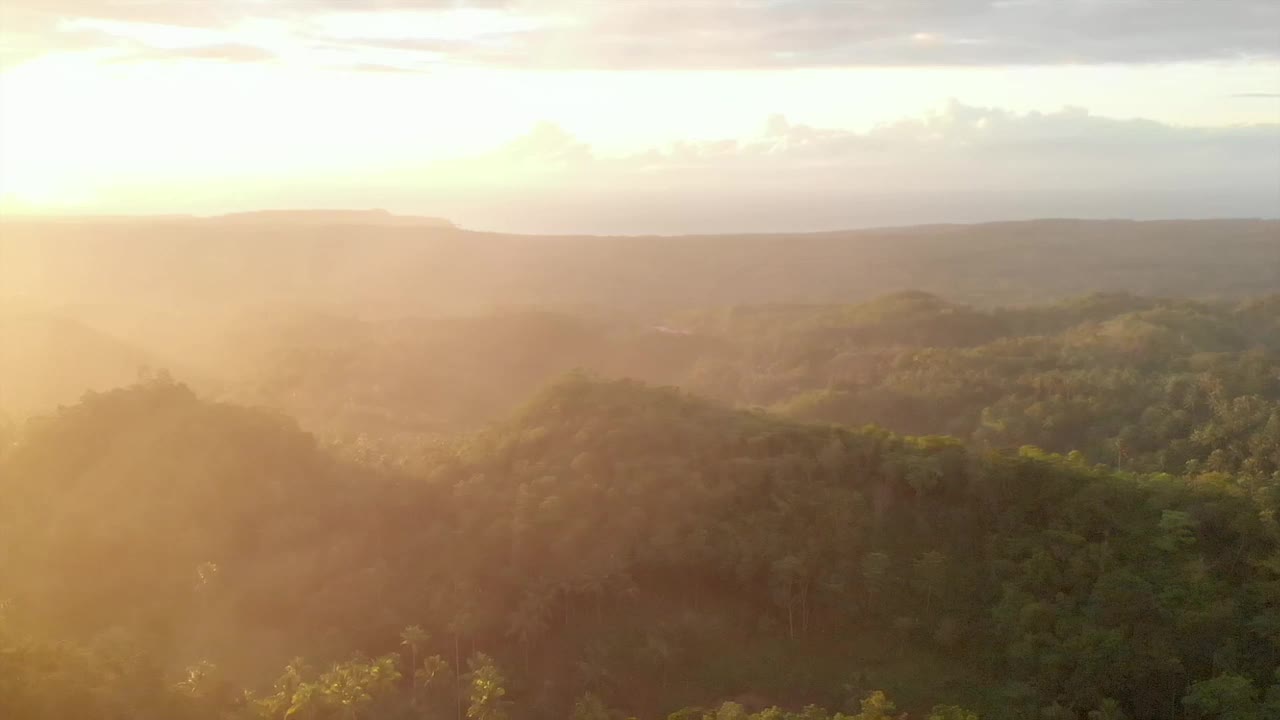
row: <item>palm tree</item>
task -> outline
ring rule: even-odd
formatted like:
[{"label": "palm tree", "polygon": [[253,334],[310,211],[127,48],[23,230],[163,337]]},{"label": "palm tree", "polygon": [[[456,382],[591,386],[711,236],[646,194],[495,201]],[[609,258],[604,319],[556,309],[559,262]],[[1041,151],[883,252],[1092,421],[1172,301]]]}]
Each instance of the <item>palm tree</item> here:
[{"label": "palm tree", "polygon": [[470,682],[470,697],[471,703],[467,710],[467,717],[473,720],[508,720],[507,708],[509,704],[504,698],[506,694],[504,677],[491,658],[482,653],[476,653],[469,661],[471,672],[469,676]]},{"label": "palm tree", "polygon": [[460,656],[460,637],[464,632],[468,632],[473,621],[470,613],[463,609],[455,615],[449,626],[449,630],[453,633],[454,641],[455,692],[457,701],[457,720],[462,720],[463,712],[462,678]]},{"label": "palm tree", "polygon": [[508,618],[508,634],[518,639],[522,646],[524,653],[526,671],[529,665],[529,653],[531,644],[548,629],[547,617],[549,610],[546,597],[536,592],[530,592]]},{"label": "palm tree", "polygon": [[417,658],[419,649],[425,645],[429,640],[430,636],[420,625],[413,625],[405,628],[400,635],[402,646],[410,647],[411,655],[411,659],[410,668],[417,668]]},{"label": "palm tree", "polygon": [[414,674],[411,678],[412,689],[410,702],[413,707],[417,708],[418,698],[418,679],[419,681],[417,658],[419,648],[425,645],[430,636],[420,625],[413,625],[405,628],[401,633],[401,645],[409,647],[411,652],[411,662],[409,666]]}]

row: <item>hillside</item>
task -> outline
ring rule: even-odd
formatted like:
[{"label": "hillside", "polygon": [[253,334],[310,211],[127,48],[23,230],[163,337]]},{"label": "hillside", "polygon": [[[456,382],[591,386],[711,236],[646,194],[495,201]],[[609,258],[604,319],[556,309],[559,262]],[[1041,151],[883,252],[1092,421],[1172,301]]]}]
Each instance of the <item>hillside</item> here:
[{"label": "hillside", "polygon": [[473,430],[504,416],[545,382],[574,368],[673,385],[741,407],[767,407],[789,417],[858,426],[873,423],[901,433],[954,435],[974,447],[1012,449],[1031,444],[1061,453],[1079,451],[1092,461],[1147,472],[1184,473],[1190,466],[1236,473],[1264,483],[1280,468],[1280,330],[1275,295],[1239,303],[1211,303],[1110,294],[1026,307],[982,309],[914,291],[849,305],[771,305],[673,313],[660,327],[626,315],[586,315],[563,312],[500,312],[471,316],[406,318],[390,322],[326,314],[299,315],[239,326],[239,331],[210,344],[234,349],[235,362],[222,368],[224,396],[280,409],[322,435],[398,440]]},{"label": "hillside", "polygon": [[0,514],[0,717],[109,717],[178,720],[556,719],[783,720],[1270,720],[1280,706],[1280,307],[1275,222],[1138,223],[1054,221],[783,236],[540,239],[479,233],[363,212],[4,224],[0,244]]},{"label": "hillside", "polygon": [[[361,437],[400,446],[480,428],[507,415],[544,383],[575,368],[680,387],[740,407],[767,407],[789,417],[858,426],[874,423],[900,433],[954,435],[975,448],[1013,449],[1029,444],[1133,470],[1179,473],[1206,467],[1266,482],[1280,467],[1280,332],[1275,295],[1236,303],[1097,294],[1051,304],[982,308],[908,291],[853,305],[777,304],[657,313],[504,310],[468,315],[427,315],[384,318],[287,306],[205,315],[139,311],[111,323],[110,310],[77,309],[83,323],[28,311],[24,325],[5,325],[12,340],[0,348],[0,408],[15,418],[131,381],[143,367],[169,370],[213,397],[280,410],[327,439]],[[90,328],[90,323],[110,326],[111,335]]]},{"label": "hillside", "polygon": [[1280,0],[0,0],[0,720],[1280,720]]},{"label": "hillside", "polygon": [[[377,470],[330,456],[280,416],[200,400],[183,387],[163,380],[95,396],[33,425],[0,460],[0,543],[10,598],[0,678],[26,677],[0,696],[21,717],[85,716],[104,702],[130,701],[128,717],[279,717],[291,704],[313,717],[410,717],[429,708],[441,715],[498,687],[524,718],[564,718],[575,702],[647,717],[736,698],[750,706],[819,704],[852,711],[882,688],[908,710],[963,703],[996,720],[1105,711],[1141,720],[1174,717],[1235,691],[1232,707],[1263,717],[1262,693],[1280,659],[1276,521],[1223,474],[1137,477],[1034,451],[974,455],[952,440],[798,423],[760,413],[736,411],[671,390],[570,375],[544,390],[515,417],[468,440],[427,450],[402,470]],[[273,688],[264,667],[302,651],[332,670],[317,673],[295,660]],[[85,644],[104,659],[73,672],[79,657],[40,643],[49,638]],[[185,664],[193,670],[177,685],[160,681]],[[257,689],[245,703],[235,686]]]},{"label": "hillside", "polygon": [[978,447],[1013,449],[1031,444],[1057,452],[1080,451],[1092,461],[1138,470],[1177,473],[1204,467],[1269,480],[1280,470],[1280,337],[1276,295],[1236,304],[1136,297],[1122,294],[1094,295],[1054,304],[982,310],[919,293],[903,293],[852,306],[767,306],[687,315],[684,322],[700,336],[717,339],[724,351],[703,359],[681,384],[697,392],[740,404],[768,406],[791,417],[853,425],[875,423],[902,433],[955,435]]},{"label": "hillside", "polygon": [[667,309],[742,303],[862,301],[888,292],[916,289],[971,303],[989,305],[1043,301],[1102,290],[1190,297],[1242,297],[1280,287],[1280,221],[1238,220],[1136,222],[1058,220],[781,235],[646,237],[572,237],[500,235],[395,220],[379,213],[319,213],[258,213],[228,218],[91,221],[14,219],[0,220],[0,296],[18,296],[48,303],[187,306],[289,302],[408,312],[442,312],[527,304]]},{"label": "hillside", "polygon": [[79,321],[57,314],[4,308],[0,306],[0,417],[24,418],[30,414],[48,412],[60,404],[76,402],[86,390],[111,388],[134,382],[142,375],[168,365],[149,352],[130,343],[99,331]]}]

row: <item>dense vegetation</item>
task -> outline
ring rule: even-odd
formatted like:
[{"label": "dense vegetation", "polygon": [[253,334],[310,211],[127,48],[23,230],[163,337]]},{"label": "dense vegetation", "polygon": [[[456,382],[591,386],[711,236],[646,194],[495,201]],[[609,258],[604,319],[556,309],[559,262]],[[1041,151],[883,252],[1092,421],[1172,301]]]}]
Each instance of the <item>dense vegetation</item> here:
[{"label": "dense vegetation", "polygon": [[1149,299],[1123,295],[1097,295],[1054,305],[983,312],[918,293],[904,293],[855,307],[739,309],[710,322],[738,345],[731,359],[706,366],[688,386],[716,397],[769,406],[794,417],[856,425],[874,422],[907,434],[952,434],[983,448],[1013,448],[1030,444],[1058,452],[1082,451],[1089,459],[1125,469],[1177,473],[1211,470],[1240,474],[1262,484],[1280,469],[1280,295],[1232,305]]},{"label": "dense vegetation", "polygon": [[[1276,223],[1039,223],[790,237],[638,239],[488,237],[425,220],[359,216],[11,225],[0,237],[0,287],[24,299],[0,298],[0,717],[309,720],[372,718],[771,720],[1117,720],[1267,720],[1280,716],[1280,298],[1277,287]],[[1065,293],[1118,287],[1216,298],[1177,299],[1108,292],[1052,301]],[[869,297],[916,283],[942,293],[909,292]],[[240,301],[225,311],[211,305],[231,293]]]},{"label": "dense vegetation", "polygon": [[853,306],[763,306],[677,313],[658,328],[636,320],[535,312],[384,322],[327,316],[296,317],[255,333],[243,332],[230,345],[242,349],[235,381],[223,385],[228,398],[282,409],[320,432],[385,440],[475,428],[506,413],[543,383],[573,368],[679,386],[736,406],[766,407],[789,417],[857,426],[873,423],[907,435],[952,435],[977,448],[1013,449],[1030,444],[1058,453],[1081,452],[1090,460],[1130,471],[1179,473],[1213,471],[1236,474],[1260,491],[1280,469],[1280,295],[1231,304],[1149,299],[1126,295],[1096,295],[1052,305],[979,310],[922,293],[902,293]]},{"label": "dense vegetation", "polygon": [[[989,717],[1265,717],[1275,710],[1280,652],[1280,545],[1273,511],[1230,474],[1134,475],[1036,451],[989,453],[967,450],[959,441],[791,422],[764,413],[735,411],[669,390],[570,376],[546,390],[514,419],[462,441],[434,445],[393,463],[328,452],[278,414],[207,402],[165,378],[96,396],[29,425],[3,458],[0,524],[7,592],[5,699],[23,717],[118,716],[379,717],[441,715],[479,702],[473,717],[501,717],[500,700],[524,717],[557,717],[609,707],[653,717],[698,704],[818,705],[874,718],[879,688],[915,711],[957,702]],[[319,670],[295,660],[273,687],[270,669],[301,653]]]}]

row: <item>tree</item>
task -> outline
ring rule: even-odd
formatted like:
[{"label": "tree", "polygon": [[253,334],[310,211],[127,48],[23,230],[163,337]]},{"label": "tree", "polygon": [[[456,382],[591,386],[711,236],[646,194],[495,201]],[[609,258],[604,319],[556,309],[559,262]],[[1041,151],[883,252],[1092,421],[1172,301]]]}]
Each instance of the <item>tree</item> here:
[{"label": "tree", "polygon": [[466,712],[467,717],[473,720],[507,720],[509,703],[506,699],[505,678],[489,656],[479,652],[468,660],[470,671],[468,676],[469,688],[469,705]]},{"label": "tree", "polygon": [[418,664],[417,659],[419,650],[429,641],[430,635],[419,625],[413,625],[405,628],[401,633],[401,645],[409,648],[411,656],[409,666],[411,668],[418,669]]},{"label": "tree", "polygon": [[893,720],[893,714],[896,710],[896,705],[888,699],[883,691],[875,691],[860,702],[860,712],[851,720]]},{"label": "tree", "polygon": [[1199,720],[1266,720],[1263,714],[1263,707],[1259,700],[1260,692],[1248,678],[1225,674],[1193,684],[1182,700],[1182,704],[1190,717]]},{"label": "tree", "polygon": [[[340,720],[356,720],[366,716],[364,712],[388,700],[393,695],[401,677],[396,655],[386,655],[372,660],[358,658],[335,665],[313,681],[299,683],[291,696],[283,717],[301,720],[316,718]],[[268,709],[275,705],[259,705]]]},{"label": "tree", "polygon": [[181,692],[191,697],[196,698],[206,697],[213,691],[217,684],[217,667],[208,661],[200,661],[199,663],[186,669],[185,676],[177,685]]},{"label": "tree", "polygon": [[548,628],[547,616],[550,610],[550,606],[547,595],[537,589],[525,595],[508,617],[508,635],[517,639],[523,651],[526,671],[528,668],[530,647]]},{"label": "tree", "polygon": [[874,599],[879,597],[885,586],[892,561],[888,554],[876,550],[864,556],[861,567],[862,575],[866,584],[867,592],[870,598]]},{"label": "tree", "polygon": [[913,562],[912,570],[913,574],[912,581],[917,590],[924,593],[926,598],[926,612],[930,612],[934,598],[940,596],[946,586],[946,556],[935,549],[924,553]]},{"label": "tree", "polygon": [[788,634],[788,639],[795,639],[795,606],[801,591],[803,568],[802,560],[793,555],[788,555],[774,562],[771,567],[770,580],[773,598],[777,604],[786,609]]},{"label": "tree", "polygon": [[1088,720],[1128,720],[1127,716],[1120,707],[1119,703],[1110,698],[1106,698],[1099,707],[1088,712]]},{"label": "tree", "polygon": [[434,655],[424,659],[421,666],[416,669],[414,676],[414,681],[416,686],[422,688],[428,687],[438,677],[449,672],[450,668],[449,664],[439,655]]},{"label": "tree", "polygon": [[608,708],[598,696],[591,692],[587,692],[578,698],[574,703],[571,720],[610,720]]}]

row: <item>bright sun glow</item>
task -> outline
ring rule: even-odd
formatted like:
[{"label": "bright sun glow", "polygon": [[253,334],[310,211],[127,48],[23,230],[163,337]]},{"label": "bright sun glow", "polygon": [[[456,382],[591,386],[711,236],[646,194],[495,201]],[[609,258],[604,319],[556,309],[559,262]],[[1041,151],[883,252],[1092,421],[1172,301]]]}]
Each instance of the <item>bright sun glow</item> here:
[{"label": "bright sun glow", "polygon": [[[247,17],[181,25],[92,16],[59,18],[46,38],[51,47],[7,64],[0,74],[0,190],[5,208],[81,209],[99,211],[162,210],[198,195],[216,195],[253,204],[244,188],[390,177],[424,188],[444,184],[457,175],[494,188],[506,183],[498,150],[542,123],[552,123],[597,157],[626,157],[693,142],[745,143],[760,135],[769,117],[782,114],[793,124],[851,133],[931,115],[952,102],[1019,113],[1053,113],[1066,106],[1087,108],[1094,116],[1143,118],[1174,126],[1214,126],[1280,122],[1280,99],[1274,98],[1280,65],[1272,61],[1040,66],[862,66],[663,68],[530,68],[455,57],[459,47],[501,49],[536,31],[550,38],[569,37],[609,13],[539,14],[491,8],[365,13],[352,10],[299,16]],[[962,36],[922,24],[900,35],[911,46],[936,51]],[[485,157],[465,170],[454,160]],[[559,53],[558,40],[538,46]]]}]

